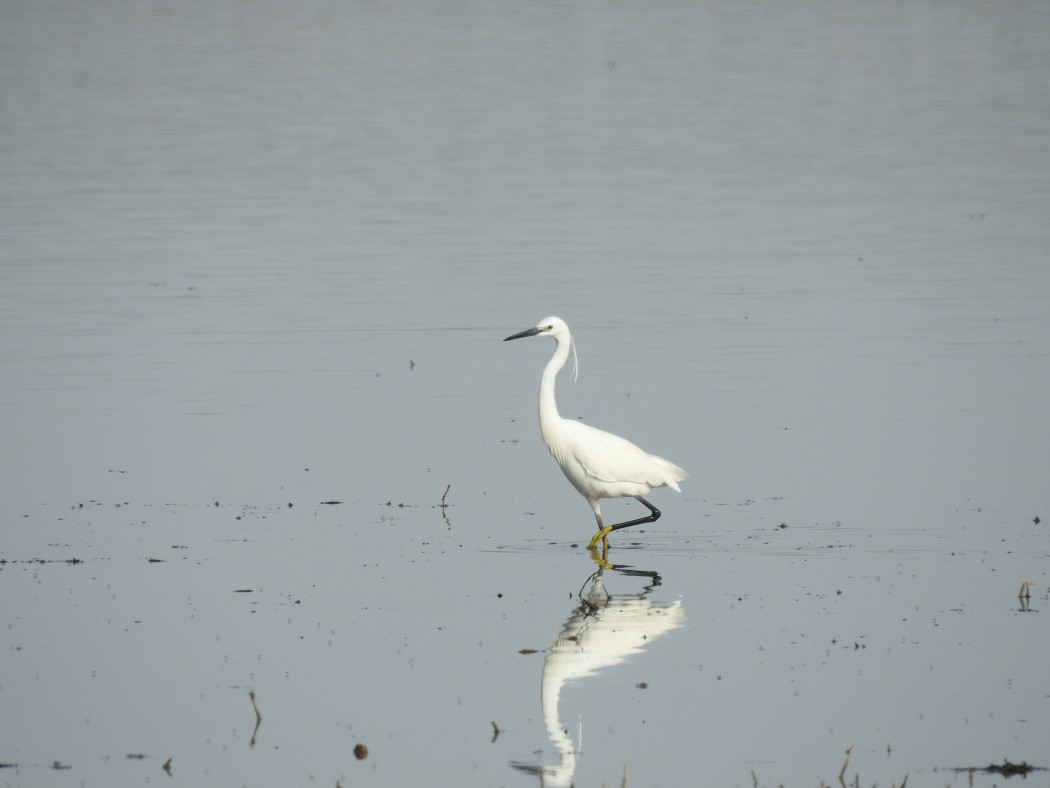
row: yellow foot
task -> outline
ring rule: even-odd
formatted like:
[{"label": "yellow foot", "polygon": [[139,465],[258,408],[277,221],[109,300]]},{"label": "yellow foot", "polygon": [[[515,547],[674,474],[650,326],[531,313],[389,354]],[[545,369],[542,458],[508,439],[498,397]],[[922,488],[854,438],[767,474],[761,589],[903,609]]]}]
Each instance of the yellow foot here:
[{"label": "yellow foot", "polygon": [[593,536],[588,545],[588,549],[594,549],[600,540],[602,543],[604,548],[607,549],[608,545],[608,534],[611,533],[612,528],[608,526],[603,527]]}]

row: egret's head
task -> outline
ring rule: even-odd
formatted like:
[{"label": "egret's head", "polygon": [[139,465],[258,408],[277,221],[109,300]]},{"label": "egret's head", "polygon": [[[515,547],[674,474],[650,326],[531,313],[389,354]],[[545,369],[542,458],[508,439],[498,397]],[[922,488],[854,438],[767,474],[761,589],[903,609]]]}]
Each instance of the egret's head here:
[{"label": "egret's head", "polygon": [[555,316],[550,316],[542,320],[535,326],[505,338],[504,341],[533,336],[548,335],[555,339],[560,346],[563,341],[568,341],[574,356],[574,380],[578,375],[578,358],[576,354],[576,349],[567,325],[564,320]]}]

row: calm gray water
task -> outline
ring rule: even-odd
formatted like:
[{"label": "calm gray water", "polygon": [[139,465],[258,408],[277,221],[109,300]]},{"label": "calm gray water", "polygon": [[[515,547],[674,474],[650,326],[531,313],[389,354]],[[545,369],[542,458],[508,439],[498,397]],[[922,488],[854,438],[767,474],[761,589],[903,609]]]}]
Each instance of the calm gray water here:
[{"label": "calm gray water", "polygon": [[[1026,2],[582,3],[179,3],[64,0],[0,5],[0,756],[2,785],[622,785],[812,786],[837,780],[847,750],[863,784],[970,785],[954,768],[1012,761],[1048,764],[1050,556],[1050,262],[1050,6]],[[584,549],[594,518],[543,449],[536,426],[535,391],[552,343],[499,341],[552,313],[570,322],[580,354],[580,381],[560,378],[561,413],[619,432],[690,471],[681,495],[655,490],[660,522],[616,533],[603,575]],[[607,517],[637,516],[631,503],[612,501]],[[1026,613],[1017,595],[1023,581],[1034,582]],[[1001,785],[1002,777],[976,774],[973,785]]]}]

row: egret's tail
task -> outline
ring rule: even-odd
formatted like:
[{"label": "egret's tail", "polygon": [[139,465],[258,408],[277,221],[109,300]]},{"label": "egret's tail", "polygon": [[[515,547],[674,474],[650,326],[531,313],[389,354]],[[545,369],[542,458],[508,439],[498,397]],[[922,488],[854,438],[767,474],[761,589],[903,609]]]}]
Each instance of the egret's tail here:
[{"label": "egret's tail", "polygon": [[677,482],[688,478],[688,473],[683,469],[670,461],[655,455],[650,455],[664,473],[665,477],[663,480],[665,485],[680,493],[681,490]]}]

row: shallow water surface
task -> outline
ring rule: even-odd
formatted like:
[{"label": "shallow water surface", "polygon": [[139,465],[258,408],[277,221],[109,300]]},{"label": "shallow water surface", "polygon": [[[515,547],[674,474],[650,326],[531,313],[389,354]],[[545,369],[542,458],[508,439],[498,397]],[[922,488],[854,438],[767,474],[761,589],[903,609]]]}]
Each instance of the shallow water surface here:
[{"label": "shallow water surface", "polygon": [[[0,9],[0,431],[0,596],[0,785],[819,785],[846,771],[866,784],[998,786],[1005,777],[954,770],[1010,761],[1044,767],[1050,684],[1039,664],[1047,649],[1050,338],[1048,13],[1038,5],[801,3],[786,7],[683,3],[496,6],[479,3],[150,5],[96,0]],[[500,341],[552,313],[569,321],[580,353],[580,380],[559,379],[561,413],[618,432],[689,470],[681,495],[655,490],[660,521],[615,533],[606,563],[586,551],[594,519],[540,444],[534,399],[549,340]],[[635,501],[604,503],[608,520],[638,516]],[[1049,785],[1046,771],[1033,771],[1025,785]]]}]

